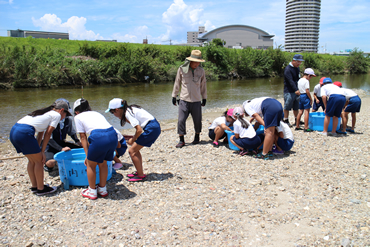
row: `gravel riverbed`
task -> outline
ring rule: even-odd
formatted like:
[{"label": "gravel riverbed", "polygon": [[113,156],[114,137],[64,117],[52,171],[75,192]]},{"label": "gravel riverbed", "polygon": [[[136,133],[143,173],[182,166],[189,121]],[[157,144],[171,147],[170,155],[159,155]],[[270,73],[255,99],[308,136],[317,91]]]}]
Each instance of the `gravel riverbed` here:
[{"label": "gravel riverbed", "polygon": [[[50,173],[45,172],[45,183],[60,187],[55,195],[38,197],[29,191],[30,184],[26,168],[27,158],[4,159],[17,155],[9,141],[1,145],[0,152],[0,246],[169,246],[370,246],[370,125],[369,96],[361,91],[362,109],[357,116],[356,133],[341,137],[325,137],[313,132],[293,131],[295,142],[293,149],[285,154],[266,161],[247,156],[240,156],[224,145],[214,148],[208,137],[208,125],[227,108],[204,112],[201,143],[197,145],[188,144],[180,150],[175,148],[178,138],[175,121],[161,122],[163,132],[153,146],[142,150],[143,164],[147,178],[146,182],[128,183],[126,175],[135,170],[127,153],[121,159],[125,166],[117,172],[107,184],[109,196],[95,200],[84,199],[80,194],[82,187],[73,187],[69,190],[63,190],[57,169]],[[194,134],[191,121],[188,120],[186,142],[191,143]],[[131,134],[133,130],[125,130],[124,134]],[[291,112],[290,122],[294,122]]]}]

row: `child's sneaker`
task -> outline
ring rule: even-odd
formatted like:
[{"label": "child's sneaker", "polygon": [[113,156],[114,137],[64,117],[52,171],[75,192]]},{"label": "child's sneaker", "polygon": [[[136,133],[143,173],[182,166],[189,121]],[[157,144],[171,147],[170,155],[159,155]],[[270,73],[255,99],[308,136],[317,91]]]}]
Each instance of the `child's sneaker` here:
[{"label": "child's sneaker", "polygon": [[274,151],[273,149],[273,154],[278,155],[283,155],[284,153],[284,151],[282,150],[280,151],[276,149]]},{"label": "child's sneaker", "polygon": [[102,196],[100,197],[104,197],[108,196],[108,192],[107,191],[106,186],[102,187],[97,186],[97,191],[98,195]]},{"label": "child's sneaker", "polygon": [[82,196],[90,199],[93,200],[97,199],[97,189],[91,189],[89,186],[88,189],[86,189],[82,191],[81,190],[81,194]]},{"label": "child's sneaker", "polygon": [[146,177],[146,175],[141,176],[137,175],[138,176],[132,177],[129,179],[127,180],[130,182],[138,182],[143,181]]},{"label": "child's sneaker", "polygon": [[113,165],[113,169],[117,170],[123,167],[123,164],[121,163],[116,163]]},{"label": "child's sneaker", "polygon": [[51,187],[47,185],[44,185],[44,189],[42,190],[37,190],[36,193],[37,196],[40,196],[53,193],[57,191],[57,187],[53,186],[55,187]]},{"label": "child's sneaker", "polygon": [[260,153],[252,156],[255,158],[264,159],[265,160],[269,160],[270,158],[269,154],[263,155],[262,152]]},{"label": "child's sneaker", "polygon": [[137,172],[135,172],[131,174],[127,174],[127,177],[131,178],[137,176]]}]

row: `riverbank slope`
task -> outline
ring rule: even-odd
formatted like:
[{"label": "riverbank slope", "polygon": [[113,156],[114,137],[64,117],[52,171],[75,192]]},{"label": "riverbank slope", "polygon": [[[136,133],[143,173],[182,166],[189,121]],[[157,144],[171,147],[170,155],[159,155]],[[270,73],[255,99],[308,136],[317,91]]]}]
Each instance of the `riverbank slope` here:
[{"label": "riverbank slope", "polygon": [[[316,133],[306,133],[294,130],[295,144],[291,152],[267,161],[255,159],[250,156],[241,157],[224,145],[214,149],[207,135],[209,123],[223,111],[204,113],[200,145],[187,145],[181,149],[174,148],[178,140],[175,121],[161,122],[164,131],[152,148],[143,148],[143,166],[148,177],[147,181],[140,183],[128,183],[125,176],[135,170],[127,153],[121,158],[126,164],[107,184],[110,196],[93,201],[80,196],[81,188],[72,187],[69,191],[60,187],[55,195],[40,197],[31,194],[29,181],[26,169],[27,159],[21,158],[0,161],[1,179],[0,207],[1,246],[151,246],[155,245],[206,246],[341,246],[370,246],[370,150],[369,146],[370,140],[370,96],[362,95],[362,109],[357,118],[356,133],[341,137],[324,137]],[[8,141],[1,146],[0,157],[4,158],[17,155]],[[55,187],[61,184],[56,172],[45,173],[45,181]],[[194,133],[189,120],[186,141],[191,143]]]}]

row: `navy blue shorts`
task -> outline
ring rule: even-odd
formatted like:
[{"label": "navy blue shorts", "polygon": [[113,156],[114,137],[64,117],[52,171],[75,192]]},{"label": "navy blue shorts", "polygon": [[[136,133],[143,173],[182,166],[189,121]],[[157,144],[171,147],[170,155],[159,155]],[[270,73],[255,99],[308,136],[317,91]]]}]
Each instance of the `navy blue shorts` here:
[{"label": "navy blue shorts", "polygon": [[293,107],[293,110],[298,110],[299,108],[299,102],[300,96],[295,94],[296,93],[284,93],[284,110],[288,110],[288,111],[292,109]]},{"label": "navy blue shorts", "polygon": [[314,102],[313,105],[313,110],[317,111],[321,106],[324,112],[325,108],[322,98],[323,97],[317,97],[319,101],[319,103],[317,104],[315,99],[312,101]]},{"label": "navy blue shorts", "polygon": [[349,102],[346,108],[345,107],[345,112],[349,112],[353,113],[360,112],[361,104],[361,100],[359,96],[354,96],[349,99]]},{"label": "navy blue shorts", "polygon": [[293,141],[289,139],[284,139],[279,137],[277,143],[277,144],[283,151],[287,151],[291,150],[292,146],[293,148],[294,141]]},{"label": "navy blue shorts", "polygon": [[302,94],[300,95],[299,108],[301,110],[306,109],[310,109],[311,107],[310,103],[310,99],[308,98],[307,94]]},{"label": "navy blue shorts", "polygon": [[159,136],[161,132],[161,128],[160,125],[156,119],[149,121],[145,127],[144,126],[143,132],[136,141],[136,143],[142,146],[149,147],[156,141]]},{"label": "navy blue shorts", "polygon": [[116,149],[116,156],[119,157],[123,155],[126,151],[127,150],[127,146],[125,138],[122,138],[121,142],[120,140],[121,147]]},{"label": "navy blue shorts", "polygon": [[33,126],[25,124],[19,124],[17,123],[12,127],[9,138],[11,142],[15,148],[18,154],[22,152],[24,155],[40,153],[41,151],[40,147],[35,137],[35,130]]},{"label": "navy blue shorts", "polygon": [[251,138],[239,138],[237,139],[234,135],[233,140],[238,146],[243,148],[245,150],[258,148],[257,147],[262,143],[260,137],[256,135],[255,137]]},{"label": "navy blue shorts", "polygon": [[339,118],[341,116],[342,110],[345,104],[346,100],[345,96],[343,95],[333,94],[332,96],[331,94],[327,105],[326,113],[325,115],[329,117],[331,117],[335,116]]},{"label": "navy blue shorts", "polygon": [[88,139],[90,145],[88,151],[87,159],[99,163],[103,163],[105,159],[107,161],[112,161],[114,156],[114,151],[116,150],[118,143],[117,134],[113,127],[106,129],[96,129],[92,131]]},{"label": "navy blue shorts", "polygon": [[[213,140],[215,140],[215,139],[216,133],[215,135],[214,129],[209,129],[209,138]],[[225,131],[224,134],[219,138],[221,139],[225,138],[227,135]]]},{"label": "navy blue shorts", "polygon": [[263,101],[261,106],[264,120],[265,124],[265,129],[266,129],[273,126],[280,126],[280,121],[282,120],[283,114],[283,109],[281,103],[275,99],[271,98],[268,98]]}]

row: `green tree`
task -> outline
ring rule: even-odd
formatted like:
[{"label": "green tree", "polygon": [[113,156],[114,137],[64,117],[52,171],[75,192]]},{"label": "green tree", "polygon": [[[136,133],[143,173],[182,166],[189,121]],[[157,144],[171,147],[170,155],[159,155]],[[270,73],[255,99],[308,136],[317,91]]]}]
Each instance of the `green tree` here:
[{"label": "green tree", "polygon": [[368,73],[370,65],[370,60],[369,58],[364,56],[363,51],[362,51],[357,48],[355,48],[350,54],[350,55],[347,60],[347,67],[348,71],[352,74],[359,73]]},{"label": "green tree", "polygon": [[226,45],[226,41],[222,40],[218,38],[216,38],[212,40],[212,42],[214,45],[224,47],[222,46]]}]

